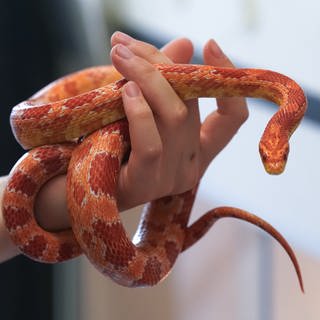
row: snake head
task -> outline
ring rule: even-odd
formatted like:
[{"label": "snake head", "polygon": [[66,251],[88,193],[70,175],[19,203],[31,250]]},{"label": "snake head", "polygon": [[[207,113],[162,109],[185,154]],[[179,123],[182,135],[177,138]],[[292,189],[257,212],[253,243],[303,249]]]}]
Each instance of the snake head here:
[{"label": "snake head", "polygon": [[266,171],[270,174],[276,175],[280,174],[284,171],[286,164],[289,152],[289,144],[287,141],[279,142],[274,146],[265,143],[261,141],[259,146],[259,150],[262,162]]}]

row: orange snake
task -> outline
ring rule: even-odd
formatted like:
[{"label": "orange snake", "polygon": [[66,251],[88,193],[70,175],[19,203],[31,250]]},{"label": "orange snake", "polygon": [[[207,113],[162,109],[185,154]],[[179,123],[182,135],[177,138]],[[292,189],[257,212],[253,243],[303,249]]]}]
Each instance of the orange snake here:
[{"label": "orange snake", "polygon": [[[121,285],[132,287],[154,285],[164,278],[172,268],[178,255],[201,238],[219,218],[232,217],[247,221],[263,229],[275,238],[284,248],[293,262],[302,291],[303,285],[299,266],[293,251],[284,238],[270,225],[259,217],[237,208],[221,207],[211,210],[190,226],[188,223],[197,188],[180,195],[170,196],[153,201],[146,206],[137,231],[132,241],[128,238],[119,216],[116,197],[117,180],[123,158],[130,148],[128,126],[122,106],[121,89],[126,81],[110,66],[100,66],[86,69],[64,77],[51,84],[32,97],[13,108],[11,116],[11,125],[16,138],[25,149],[34,148],[20,159],[11,172],[3,200],[3,212],[6,226],[14,242],[22,253],[37,261],[53,263],[73,258],[84,252],[95,267]],[[259,149],[266,171],[272,174],[280,174],[284,169],[289,149],[288,140],[306,111],[306,100],[302,89],[291,79],[278,73],[266,70],[218,68],[207,65],[155,65],[183,100],[200,97],[217,97],[240,96],[264,98],[278,104],[280,108],[268,123],[260,142]],[[41,186],[51,178],[67,171],[67,200],[72,229],[53,233],[43,230],[36,222],[33,212],[34,200]]]}]

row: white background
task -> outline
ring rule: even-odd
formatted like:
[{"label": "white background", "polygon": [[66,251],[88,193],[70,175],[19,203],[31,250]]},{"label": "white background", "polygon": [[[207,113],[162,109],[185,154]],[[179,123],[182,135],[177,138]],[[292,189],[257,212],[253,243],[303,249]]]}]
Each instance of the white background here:
[{"label": "white background", "polygon": [[[190,38],[195,43],[196,51],[200,54],[202,45],[210,38],[215,38],[227,54],[241,66],[271,69],[292,77],[307,91],[320,98],[320,54],[320,21],[319,17],[320,2],[313,0],[298,1],[282,0],[249,0],[201,1],[197,0],[123,1],[108,1],[107,9],[117,14],[119,19],[140,32],[169,40],[179,36]],[[291,151],[286,172],[278,177],[268,176],[263,170],[258,157],[257,146],[262,131],[274,110],[253,100],[250,104],[251,117],[228,148],[213,162],[204,179],[200,194],[211,205],[216,205],[216,198],[222,204],[235,205],[251,211],[266,219],[283,232],[290,242],[308,252],[320,256],[320,212],[319,208],[320,160],[320,126],[306,119],[291,139]],[[214,104],[206,101],[206,106],[202,109],[203,115],[214,108]]]}]

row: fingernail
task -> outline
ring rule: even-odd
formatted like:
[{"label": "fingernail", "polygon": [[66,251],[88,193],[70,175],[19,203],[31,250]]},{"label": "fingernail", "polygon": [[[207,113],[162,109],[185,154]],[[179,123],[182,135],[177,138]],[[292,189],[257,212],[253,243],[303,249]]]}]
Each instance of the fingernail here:
[{"label": "fingernail", "polygon": [[129,44],[133,39],[132,37],[122,32],[118,31],[116,32],[115,32],[114,36],[123,44]]},{"label": "fingernail", "polygon": [[125,94],[130,97],[136,97],[140,95],[140,90],[138,86],[135,82],[131,81],[129,81],[125,86],[124,91],[125,89]]},{"label": "fingernail", "polygon": [[215,56],[217,58],[222,58],[224,55],[223,51],[221,49],[218,45],[215,40],[211,39],[209,42],[209,48],[213,56]]},{"label": "fingernail", "polygon": [[118,44],[116,47],[116,54],[118,54],[121,58],[128,59],[134,56],[134,55],[130,49],[125,46],[121,44]]}]

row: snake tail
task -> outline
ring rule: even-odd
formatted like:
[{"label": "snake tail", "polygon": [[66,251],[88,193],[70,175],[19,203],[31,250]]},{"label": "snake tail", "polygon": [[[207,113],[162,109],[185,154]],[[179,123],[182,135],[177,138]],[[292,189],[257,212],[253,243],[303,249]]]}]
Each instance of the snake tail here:
[{"label": "snake tail", "polygon": [[208,212],[202,216],[190,226],[186,230],[186,235],[183,246],[183,251],[187,249],[197,242],[201,238],[202,238],[209,229],[219,220],[223,218],[235,218],[240,220],[245,221],[258,227],[268,233],[272,237],[279,242],[279,243],[284,249],[292,262],[297,275],[300,287],[302,292],[304,292],[304,288],[302,276],[299,264],[297,259],[293,250],[289,244],[283,236],[271,225],[267,222],[261,218],[244,210],[232,207],[218,207]]}]

